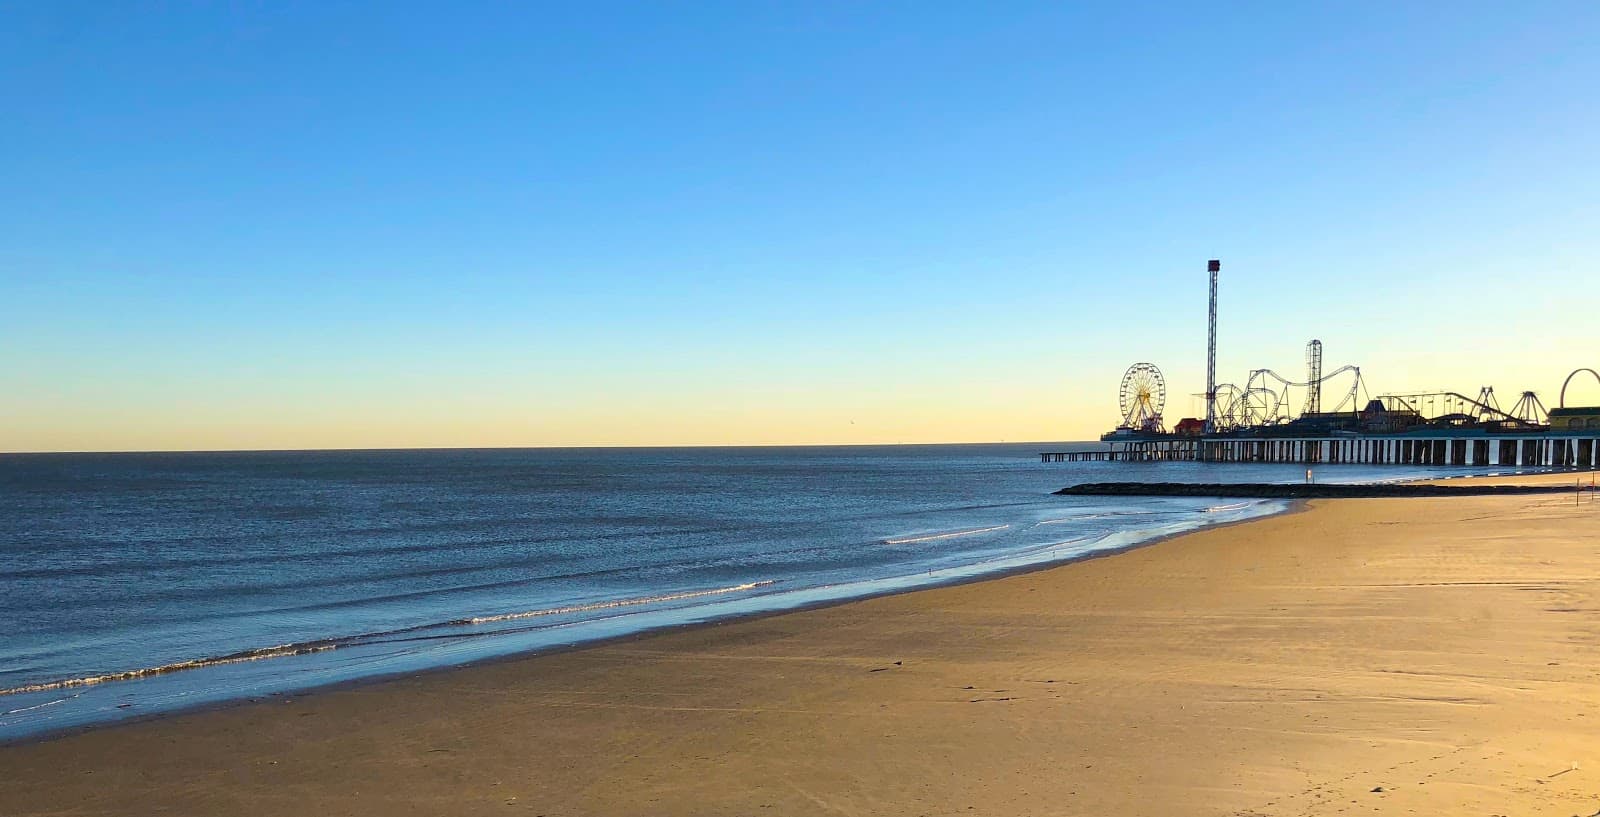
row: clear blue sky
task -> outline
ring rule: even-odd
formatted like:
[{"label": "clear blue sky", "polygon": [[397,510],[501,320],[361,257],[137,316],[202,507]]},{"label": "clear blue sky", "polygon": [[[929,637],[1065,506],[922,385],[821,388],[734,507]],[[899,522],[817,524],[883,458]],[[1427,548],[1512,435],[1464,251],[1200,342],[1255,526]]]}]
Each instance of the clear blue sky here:
[{"label": "clear blue sky", "polygon": [[376,446],[862,442],[1086,438],[1116,422],[1116,379],[1136,359],[1158,362],[1174,387],[1173,415],[1195,408],[1204,365],[1204,260],[1224,259],[1222,375],[1235,380],[1259,365],[1297,371],[1306,339],[1322,337],[1330,364],[1361,363],[1375,391],[1433,388],[1554,391],[1571,368],[1599,365],[1600,7],[1592,3],[1474,4],[1004,4],[66,3],[0,3],[0,450]]}]

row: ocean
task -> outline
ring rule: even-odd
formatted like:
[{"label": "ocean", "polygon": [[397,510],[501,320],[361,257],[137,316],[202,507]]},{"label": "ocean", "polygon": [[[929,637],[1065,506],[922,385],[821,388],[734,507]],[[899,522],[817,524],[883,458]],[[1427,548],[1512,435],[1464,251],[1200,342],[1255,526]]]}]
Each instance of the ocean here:
[{"label": "ocean", "polygon": [[[1223,482],[1303,480],[1303,466],[1178,463],[1039,463],[1039,450],[1070,450],[1066,444],[1032,444],[712,449],[559,449],[0,455],[0,742],[230,700],[288,694],[326,684],[443,667],[509,654],[545,651],[631,633],[933,585],[1125,548],[1160,536],[1279,512],[1286,503],[1270,501],[1056,497],[1049,492],[1071,483],[1112,480]],[[1427,475],[1417,468],[1320,466],[1320,481],[1381,481]]]}]

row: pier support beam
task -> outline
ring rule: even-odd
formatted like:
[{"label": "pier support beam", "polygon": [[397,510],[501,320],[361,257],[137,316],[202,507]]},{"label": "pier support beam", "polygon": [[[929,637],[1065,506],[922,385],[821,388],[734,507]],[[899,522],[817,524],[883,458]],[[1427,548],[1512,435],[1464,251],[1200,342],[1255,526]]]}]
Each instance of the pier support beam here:
[{"label": "pier support beam", "polygon": [[1405,436],[1295,437],[1259,437],[1249,436],[1208,438],[1171,435],[1112,440],[1100,450],[1040,453],[1041,462],[1135,462],[1194,461],[1320,464],[1357,464],[1450,467],[1563,467],[1600,470],[1600,439],[1558,436],[1541,433],[1521,435],[1422,438]]}]

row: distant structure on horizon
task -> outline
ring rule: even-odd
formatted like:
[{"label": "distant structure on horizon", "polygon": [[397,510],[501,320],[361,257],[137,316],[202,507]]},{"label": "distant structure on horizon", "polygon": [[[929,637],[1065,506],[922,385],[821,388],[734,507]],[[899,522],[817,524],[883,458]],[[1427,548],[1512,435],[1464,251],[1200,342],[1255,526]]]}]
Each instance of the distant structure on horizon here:
[{"label": "distant structure on horizon", "polygon": [[[1511,410],[1502,410],[1490,385],[1482,387],[1475,398],[1455,391],[1367,394],[1360,367],[1346,364],[1325,373],[1321,339],[1307,343],[1305,380],[1293,380],[1267,368],[1252,369],[1243,386],[1216,382],[1219,259],[1208,261],[1209,286],[1205,418],[1182,418],[1170,433],[1163,422],[1167,387],[1159,368],[1150,362],[1136,363],[1127,370],[1119,388],[1120,424],[1101,438],[1111,449],[1092,452],[1047,452],[1040,456],[1046,461],[1112,460],[1125,461],[1180,460],[1243,462],[1348,463],[1484,466],[1499,465],[1600,468],[1600,407],[1567,406],[1567,391],[1574,378],[1586,372],[1600,382],[1600,373],[1591,368],[1576,369],[1564,380],[1558,408],[1547,409],[1534,391],[1523,391]],[[1330,392],[1339,402],[1325,411],[1324,397]],[[1303,406],[1297,416],[1290,407]]]}]

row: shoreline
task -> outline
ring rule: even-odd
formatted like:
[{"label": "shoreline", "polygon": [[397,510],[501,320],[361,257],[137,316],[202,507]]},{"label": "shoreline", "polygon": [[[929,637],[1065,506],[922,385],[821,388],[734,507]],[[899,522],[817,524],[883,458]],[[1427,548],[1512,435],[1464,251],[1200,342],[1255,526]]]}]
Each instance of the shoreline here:
[{"label": "shoreline", "polygon": [[[1089,551],[1060,559],[1028,563],[973,574],[959,575],[905,587],[891,587],[862,594],[806,602],[745,613],[732,613],[696,621],[663,624],[630,632],[533,649],[511,651],[456,663],[393,671],[331,681],[259,695],[226,698],[106,720],[49,729],[8,738],[0,736],[0,749],[23,747],[64,738],[185,717],[380,685],[408,678],[416,679],[510,662],[516,662],[627,643],[656,636],[826,609],[877,599],[984,582],[1055,569],[1148,547],[1203,531],[1220,530],[1305,511],[1307,500],[1289,499],[1282,510],[1225,522],[1205,523],[1194,529],[1160,534],[1120,547]],[[105,681],[109,684],[136,683],[141,679]]]},{"label": "shoreline", "polygon": [[[1131,547],[945,584],[624,636],[604,642],[341,684],[259,702],[241,701],[0,746],[1,812],[141,813],[148,797],[187,812],[296,813],[309,801],[368,814],[501,811],[514,800],[544,813],[746,813],[773,799],[792,814],[830,811],[772,782],[798,765],[800,790],[846,798],[864,812],[897,812],[872,792],[886,787],[909,801],[908,780],[933,788],[940,803],[983,802],[977,813],[1036,813],[1054,802],[1092,813],[1167,813],[1176,801],[1204,814],[1298,801],[1293,781],[1314,772],[1325,795],[1383,754],[1377,778],[1416,766],[1416,781],[1360,784],[1339,795],[1437,812],[1439,790],[1484,799],[1480,778],[1497,780],[1524,812],[1532,795],[1573,797],[1593,779],[1570,773],[1529,786],[1499,780],[1512,749],[1518,776],[1529,763],[1594,762],[1596,747],[1563,731],[1600,716],[1600,674],[1582,669],[1599,640],[1564,612],[1596,604],[1600,556],[1569,540],[1596,531],[1597,516],[1558,498],[1537,496],[1295,502],[1283,513],[1156,538]],[[1461,537],[1509,521],[1544,546],[1532,555],[1497,536]],[[759,774],[728,779],[695,762],[709,755]],[[641,765],[603,791],[589,769]],[[292,769],[291,798],[261,788]],[[502,803],[494,789],[520,773],[520,794]],[[978,798],[969,769],[1003,785]],[[1345,654],[1386,656],[1366,670]],[[1421,772],[1444,757],[1468,765]],[[1072,751],[1091,752],[1086,766],[1070,766]],[[1462,752],[1503,745],[1474,761]],[[1419,547],[1446,561],[1418,563]],[[1569,481],[1565,472],[1520,480]],[[1158,746],[1162,765],[1143,761]]]},{"label": "shoreline", "polygon": [[[1301,484],[1240,484],[1245,488],[1286,488],[1290,490],[1239,494],[1211,493],[1220,486],[1184,483],[1088,483],[1089,487],[1111,486],[1117,490],[1105,494],[1092,490],[1080,493],[1087,496],[1178,496],[1196,498],[1240,498],[1284,502],[1283,509],[1229,522],[1205,523],[1192,529],[1155,535],[1120,547],[1095,550],[1059,559],[1026,563],[983,572],[952,576],[904,587],[889,587],[860,594],[803,602],[749,612],[726,613],[695,621],[660,624],[625,633],[494,654],[459,662],[390,671],[294,686],[263,694],[231,696],[192,704],[30,732],[0,739],[0,748],[19,747],[105,730],[359,688],[422,677],[621,644],[653,636],[824,609],[876,599],[1008,578],[1014,576],[1066,567],[1085,561],[1109,557],[1206,531],[1219,530],[1306,511],[1311,500],[1334,498],[1379,498],[1387,496],[1458,496],[1506,494],[1565,495],[1564,487],[1543,485],[1586,471],[1542,469],[1534,473],[1429,475],[1376,486],[1401,490],[1370,495],[1358,492],[1373,486],[1318,483],[1309,487],[1333,491],[1300,494]],[[1126,491],[1135,486],[1159,489],[1181,489],[1170,493],[1139,493]],[[1077,485],[1050,492],[1054,495],[1080,495]],[[1449,486],[1444,490],[1415,492],[1414,486]],[[139,683],[143,678],[84,685]],[[1463,482],[1475,483],[1483,489],[1458,487]],[[911,578],[909,574],[884,580],[889,582]],[[149,678],[177,673],[153,673]],[[973,565],[943,569],[960,570]],[[1530,480],[1540,484],[1530,489]]]}]

